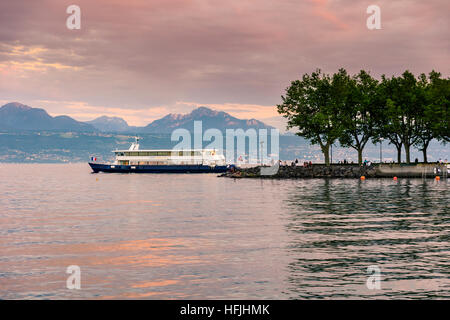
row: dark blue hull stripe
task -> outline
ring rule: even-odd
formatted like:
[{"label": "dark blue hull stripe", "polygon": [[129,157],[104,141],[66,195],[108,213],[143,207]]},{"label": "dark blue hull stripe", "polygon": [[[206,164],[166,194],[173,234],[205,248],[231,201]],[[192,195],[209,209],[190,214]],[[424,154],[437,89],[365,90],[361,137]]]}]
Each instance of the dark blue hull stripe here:
[{"label": "dark blue hull stripe", "polygon": [[88,163],[94,172],[128,173],[222,173],[227,171],[227,166],[218,166],[212,167],[204,165],[137,165],[133,166],[127,165],[112,165],[106,164]]}]

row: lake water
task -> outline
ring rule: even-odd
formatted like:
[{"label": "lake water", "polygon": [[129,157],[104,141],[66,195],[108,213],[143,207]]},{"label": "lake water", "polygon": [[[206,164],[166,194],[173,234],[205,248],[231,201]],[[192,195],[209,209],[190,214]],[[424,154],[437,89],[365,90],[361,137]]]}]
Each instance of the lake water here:
[{"label": "lake water", "polygon": [[[91,174],[88,164],[0,164],[0,299],[106,299],[110,298],[141,299],[305,299],[328,298],[450,298],[450,207],[448,182],[416,179],[330,180],[234,180],[213,175],[119,174]],[[78,265],[81,271],[81,290],[66,289],[67,269],[69,265]],[[381,272],[380,289],[370,290],[366,284],[369,266],[376,266]]]}]

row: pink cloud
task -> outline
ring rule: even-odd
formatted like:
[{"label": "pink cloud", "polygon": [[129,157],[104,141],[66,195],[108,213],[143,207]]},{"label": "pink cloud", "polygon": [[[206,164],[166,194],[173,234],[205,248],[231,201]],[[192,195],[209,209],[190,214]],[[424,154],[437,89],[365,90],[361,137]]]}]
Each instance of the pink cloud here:
[{"label": "pink cloud", "polygon": [[321,17],[325,20],[342,29],[348,29],[349,25],[338,18],[333,12],[329,10],[328,5],[327,6],[328,2],[327,0],[311,0],[315,5],[314,12],[316,15]]}]

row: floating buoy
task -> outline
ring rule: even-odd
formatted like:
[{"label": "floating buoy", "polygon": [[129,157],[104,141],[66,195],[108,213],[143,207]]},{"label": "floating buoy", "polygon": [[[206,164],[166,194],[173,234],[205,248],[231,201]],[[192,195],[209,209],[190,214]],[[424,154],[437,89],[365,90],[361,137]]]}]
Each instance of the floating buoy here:
[{"label": "floating buoy", "polygon": [[397,181],[398,179],[395,175],[393,178],[394,181]]},{"label": "floating buoy", "polygon": [[439,175],[438,177],[437,175],[435,178],[436,181],[439,181],[440,179]]},{"label": "floating buoy", "polygon": [[361,180],[365,180],[366,179],[365,176],[361,176],[360,178]]}]

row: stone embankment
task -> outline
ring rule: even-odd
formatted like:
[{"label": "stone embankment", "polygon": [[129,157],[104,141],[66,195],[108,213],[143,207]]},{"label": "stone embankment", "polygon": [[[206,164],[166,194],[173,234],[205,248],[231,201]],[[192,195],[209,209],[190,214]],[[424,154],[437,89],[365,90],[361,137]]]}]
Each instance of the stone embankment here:
[{"label": "stone embankment", "polygon": [[302,166],[280,166],[278,170],[275,174],[267,175],[261,175],[261,167],[239,168],[220,175],[220,177],[241,178],[256,178],[279,179],[314,178],[354,178],[403,177],[430,177],[441,176],[447,178],[447,167],[432,165],[417,165],[407,166],[386,164],[380,165],[362,166],[347,164],[349,165],[336,165],[326,166],[322,164],[314,164],[306,167]]}]

